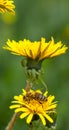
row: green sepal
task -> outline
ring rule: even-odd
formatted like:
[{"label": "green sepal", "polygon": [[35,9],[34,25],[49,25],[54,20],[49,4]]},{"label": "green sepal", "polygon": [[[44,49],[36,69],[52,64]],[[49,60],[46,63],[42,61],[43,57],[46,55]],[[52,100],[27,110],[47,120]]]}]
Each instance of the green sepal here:
[{"label": "green sepal", "polygon": [[37,71],[41,69],[42,61],[38,61],[38,59],[33,60],[29,58],[27,58],[27,69],[35,69]]}]

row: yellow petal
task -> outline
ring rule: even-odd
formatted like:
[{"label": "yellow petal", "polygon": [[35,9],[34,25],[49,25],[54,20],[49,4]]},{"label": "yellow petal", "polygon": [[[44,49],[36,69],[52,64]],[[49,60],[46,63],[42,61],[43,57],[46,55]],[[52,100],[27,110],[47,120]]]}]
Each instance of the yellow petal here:
[{"label": "yellow petal", "polygon": [[20,100],[19,101],[23,99],[23,96],[21,95],[17,96],[14,96],[15,101],[16,100]]},{"label": "yellow petal", "polygon": [[44,96],[47,96],[48,92],[47,90],[44,94]]},{"label": "yellow petal", "polygon": [[45,124],[46,126],[46,121],[42,114],[38,114],[44,126]]},{"label": "yellow petal", "polygon": [[56,108],[57,104],[53,104],[55,105],[52,105],[46,108],[48,109],[45,110],[48,110]]},{"label": "yellow petal", "polygon": [[9,108],[11,109],[20,107],[20,105],[11,105]]},{"label": "yellow petal", "polygon": [[44,113],[44,115],[46,118],[46,119],[52,123],[53,123],[53,120],[48,114]]},{"label": "yellow petal", "polygon": [[21,119],[25,118],[29,113],[30,112],[25,112],[27,113],[22,113],[20,116]]},{"label": "yellow petal", "polygon": [[27,120],[28,125],[32,120],[33,116],[33,113],[31,113],[30,115],[29,113],[29,117],[28,115],[26,122]]},{"label": "yellow petal", "polygon": [[51,103],[55,98],[55,96],[51,96],[51,94],[48,98],[49,103]]},{"label": "yellow petal", "polygon": [[65,53],[68,48],[69,47],[65,47],[65,45],[60,49],[59,49],[49,57],[52,57]]},{"label": "yellow petal", "polygon": [[17,112],[22,111],[23,112],[27,112],[29,110],[27,108],[23,107],[22,108],[18,108],[14,111]]}]

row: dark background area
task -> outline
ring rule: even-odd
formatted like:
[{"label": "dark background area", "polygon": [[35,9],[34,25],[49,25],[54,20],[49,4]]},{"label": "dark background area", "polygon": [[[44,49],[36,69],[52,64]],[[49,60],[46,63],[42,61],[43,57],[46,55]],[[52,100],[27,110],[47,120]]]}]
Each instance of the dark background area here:
[{"label": "dark background area", "polygon": [[[11,118],[14,112],[8,108],[10,105],[14,95],[18,95],[22,92],[22,88],[25,88],[26,84],[26,79],[24,71],[20,63],[22,58],[23,57],[12,55],[7,51],[2,49],[2,46],[4,46],[8,38],[12,40],[13,39],[17,41],[22,40],[25,38],[30,40],[32,41],[39,40],[42,38],[40,37],[45,37],[48,42],[51,38],[51,36],[53,36],[56,42],[61,40],[62,42],[68,46],[69,46],[69,0],[20,0],[22,1],[17,0],[13,2],[15,2],[16,10],[15,8],[16,14],[14,17],[8,14],[0,14],[0,130],[4,130],[6,126]],[[58,112],[57,122],[57,126],[56,130],[69,130],[69,49],[66,54],[61,55],[48,60],[45,60],[43,63],[44,72],[45,72],[43,77],[45,82],[48,86],[49,94],[55,95],[56,99],[54,99],[58,101],[57,114]],[[27,130],[28,128],[26,123],[25,120],[17,119],[17,120],[14,126],[13,130],[23,130],[23,129]],[[43,84],[39,84],[36,88],[42,88]]]}]

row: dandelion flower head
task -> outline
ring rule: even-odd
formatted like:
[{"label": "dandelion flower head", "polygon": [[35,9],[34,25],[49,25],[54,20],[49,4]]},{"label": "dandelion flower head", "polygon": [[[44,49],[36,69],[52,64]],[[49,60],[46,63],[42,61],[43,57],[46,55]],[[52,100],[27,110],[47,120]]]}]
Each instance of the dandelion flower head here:
[{"label": "dandelion flower head", "polygon": [[18,42],[17,42],[13,40],[12,41],[8,39],[7,43],[6,44],[3,48],[12,52],[13,54],[22,56],[30,58],[34,60],[37,59],[40,61],[46,58],[51,58],[62,54],[65,53],[68,48],[68,46],[67,48],[65,44],[64,46],[61,41],[60,41],[56,43],[55,43],[53,38],[48,42],[45,41],[45,38],[41,38],[41,41],[36,41],[32,42],[29,40],[24,39],[23,41],[21,40]]},{"label": "dandelion flower head", "polygon": [[13,0],[0,0],[0,11],[1,13],[8,12],[11,14],[15,14],[14,7],[15,9],[15,6]]},{"label": "dandelion flower head", "polygon": [[45,124],[46,126],[46,120],[47,120],[51,123],[55,122],[54,121],[50,115],[50,113],[56,112],[55,111],[55,107],[56,109],[57,104],[58,103],[54,102],[53,101],[55,97],[51,95],[49,96],[47,96],[47,92],[48,94],[47,90],[45,93],[43,93],[39,90],[33,91],[35,90],[30,90],[29,92],[25,92],[27,91],[23,89],[23,93],[22,94],[18,96],[14,96],[14,98],[15,100],[11,102],[13,103],[10,107],[10,109],[15,109],[16,114],[18,112],[20,112],[20,118],[22,119],[26,117],[26,122],[29,124],[32,122],[34,115],[37,115],[41,120],[44,126]]}]

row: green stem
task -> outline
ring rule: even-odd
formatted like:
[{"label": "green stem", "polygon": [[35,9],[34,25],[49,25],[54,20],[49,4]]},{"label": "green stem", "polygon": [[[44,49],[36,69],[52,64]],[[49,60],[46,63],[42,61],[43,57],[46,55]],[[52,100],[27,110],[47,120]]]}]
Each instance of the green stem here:
[{"label": "green stem", "polygon": [[47,87],[46,83],[44,81],[40,76],[39,78],[40,80],[43,85],[46,89],[46,92],[48,90]]}]

